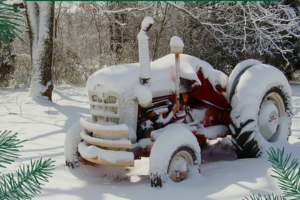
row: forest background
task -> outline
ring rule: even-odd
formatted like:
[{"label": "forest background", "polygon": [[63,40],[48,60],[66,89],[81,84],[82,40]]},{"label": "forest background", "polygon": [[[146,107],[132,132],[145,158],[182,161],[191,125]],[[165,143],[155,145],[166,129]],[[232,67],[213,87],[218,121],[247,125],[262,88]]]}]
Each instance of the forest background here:
[{"label": "forest background", "polygon": [[[265,63],[270,64],[282,70],[290,81],[298,80],[298,71],[300,67],[300,51],[299,0],[283,0],[285,1],[261,2],[205,2],[201,1],[175,2],[122,1],[98,2],[55,2],[53,32],[53,56],[51,73],[53,84],[65,83],[69,84],[84,85],[90,75],[98,69],[116,64],[138,62],[138,42],[137,38],[143,18],[147,16],[153,16],[155,23],[149,34],[150,60],[155,60],[170,53],[169,41],[171,37],[176,35],[182,38],[185,44],[184,53],[192,55],[208,62],[213,66],[229,75],[236,64],[243,60],[250,58],[261,60]],[[29,87],[32,75],[32,65],[28,19],[25,11],[18,14],[22,16],[23,21],[19,21],[20,36],[24,41],[12,38],[9,46],[3,39],[0,47],[0,87]]]}]

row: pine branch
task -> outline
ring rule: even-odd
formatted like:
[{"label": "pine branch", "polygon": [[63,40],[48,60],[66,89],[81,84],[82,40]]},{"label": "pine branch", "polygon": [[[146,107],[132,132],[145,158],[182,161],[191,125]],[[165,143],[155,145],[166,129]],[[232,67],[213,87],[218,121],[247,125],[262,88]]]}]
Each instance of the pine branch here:
[{"label": "pine branch", "polygon": [[268,196],[263,195],[265,196],[263,198],[260,194],[256,196],[254,194],[248,198],[246,196],[245,200],[287,200],[283,197],[279,196],[277,196],[272,193],[272,195],[269,194]]},{"label": "pine branch", "polygon": [[[5,40],[9,45],[12,38],[14,38],[18,37],[21,41],[23,41],[18,34],[18,32],[22,33],[22,31],[16,27],[20,26],[19,25],[19,24],[9,21],[10,20],[24,21],[21,18],[23,17],[14,13],[15,12],[19,10],[15,10],[13,5],[11,5],[3,3],[3,0],[0,0],[0,38]],[[2,44],[1,40],[0,39],[0,44]]]},{"label": "pine branch", "polygon": [[292,197],[295,199],[300,199],[300,180],[299,182],[300,175],[298,159],[293,159],[290,165],[288,166],[289,161],[291,157],[291,153],[284,158],[284,147],[281,152],[281,149],[277,149],[277,153],[271,146],[270,151],[271,152],[267,152],[269,156],[269,157],[268,161],[272,162],[273,172],[274,172],[278,175],[270,175],[273,177],[278,179],[280,188],[283,192],[283,196],[286,197]]},{"label": "pine branch", "polygon": [[0,177],[0,200],[11,200],[32,199],[35,194],[40,193],[42,182],[48,182],[48,178],[52,176],[50,170],[54,170],[54,165],[50,165],[54,162],[50,159],[43,161],[41,157],[39,160],[31,161],[31,164],[26,166],[20,166],[16,173],[17,173],[17,180],[14,179],[13,173]]},{"label": "pine branch", "polygon": [[[16,159],[19,155],[15,153],[14,152],[20,151],[17,149],[23,146],[18,145],[22,143],[27,140],[20,141],[20,140],[16,138],[18,133],[12,134],[14,135],[8,135],[12,132],[10,131],[4,131],[1,135],[0,133],[0,167],[5,168],[6,168],[5,166],[1,165],[1,163],[11,164],[11,163],[15,161],[12,159]],[[1,133],[1,130],[0,132]]]}]

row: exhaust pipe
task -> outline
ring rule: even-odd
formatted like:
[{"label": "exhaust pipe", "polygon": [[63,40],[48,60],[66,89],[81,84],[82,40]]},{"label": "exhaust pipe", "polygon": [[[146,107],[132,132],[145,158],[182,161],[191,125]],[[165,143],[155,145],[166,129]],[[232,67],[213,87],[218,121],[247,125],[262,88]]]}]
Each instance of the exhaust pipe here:
[{"label": "exhaust pipe", "polygon": [[175,72],[176,96],[176,103],[178,107],[180,104],[179,99],[180,101],[180,91],[179,93],[180,85],[180,54],[183,53],[184,44],[180,37],[176,36],[173,36],[170,41],[171,50],[172,51],[170,52],[175,54]]},{"label": "exhaust pipe", "polygon": [[148,16],[148,17],[145,18],[142,23],[142,27],[138,35],[139,49],[139,53],[140,73],[140,77],[139,75],[142,84],[147,83],[148,83],[149,79],[151,78],[150,65],[149,51],[148,42],[149,37],[146,34],[151,28],[154,23],[154,22],[153,18]]}]

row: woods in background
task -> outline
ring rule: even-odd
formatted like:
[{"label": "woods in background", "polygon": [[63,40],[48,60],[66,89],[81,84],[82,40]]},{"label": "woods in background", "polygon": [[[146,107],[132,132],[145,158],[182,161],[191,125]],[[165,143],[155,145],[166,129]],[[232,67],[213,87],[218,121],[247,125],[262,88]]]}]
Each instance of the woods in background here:
[{"label": "woods in background", "polygon": [[[253,58],[275,66],[282,70],[289,80],[293,79],[296,71],[300,68],[300,49],[299,0],[286,0],[282,2],[206,2],[199,1],[195,2],[132,2],[55,2],[55,10],[53,26],[53,54],[52,79],[54,83],[80,84],[84,85],[87,79],[92,73],[100,68],[121,63],[127,63],[138,62],[138,46],[137,35],[140,29],[140,24],[144,17],[153,16],[155,23],[149,33],[150,58],[154,60],[170,53],[169,41],[171,37],[176,35],[182,38],[185,44],[184,53],[193,55],[212,64],[217,69],[229,74],[235,65],[244,59]],[[4,79],[8,83],[1,86],[29,87],[32,68],[28,67],[30,60],[30,39],[28,33],[29,29],[28,22],[24,16],[24,21],[21,27],[23,42],[17,39],[11,44],[16,53],[14,67],[9,68],[12,79]],[[17,75],[21,73],[25,74],[23,76]]]}]

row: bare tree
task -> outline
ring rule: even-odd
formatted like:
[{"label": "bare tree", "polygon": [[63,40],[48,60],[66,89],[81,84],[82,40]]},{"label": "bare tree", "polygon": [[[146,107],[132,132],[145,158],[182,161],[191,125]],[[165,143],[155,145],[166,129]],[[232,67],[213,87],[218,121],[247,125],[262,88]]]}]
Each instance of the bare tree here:
[{"label": "bare tree", "polygon": [[295,15],[296,11],[288,5],[276,2],[262,2],[258,1],[238,2],[194,2],[194,5],[188,7],[187,4],[171,2],[167,1],[166,3],[185,13],[197,22],[201,27],[222,44],[229,40],[240,43],[243,51],[250,51],[254,49],[261,54],[265,53],[269,54],[280,53],[288,63],[289,61],[285,55],[292,52],[295,46],[289,39],[293,37],[300,37],[299,30],[299,16]]}]

